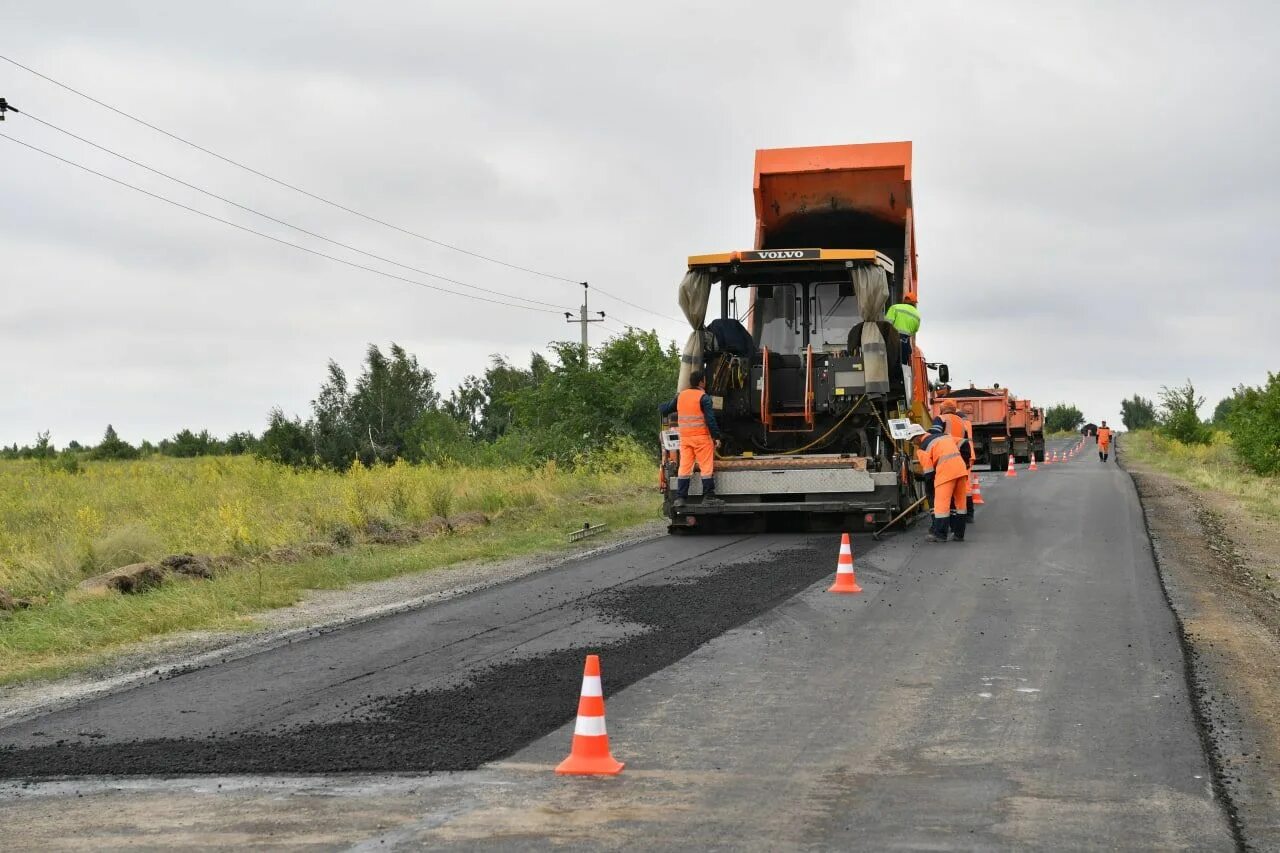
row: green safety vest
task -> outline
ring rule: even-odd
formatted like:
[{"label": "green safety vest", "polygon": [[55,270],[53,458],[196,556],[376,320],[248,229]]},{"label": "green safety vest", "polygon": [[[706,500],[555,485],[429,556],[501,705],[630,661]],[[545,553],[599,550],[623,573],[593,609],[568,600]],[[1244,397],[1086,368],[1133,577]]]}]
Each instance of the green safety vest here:
[{"label": "green safety vest", "polygon": [[913,335],[918,331],[921,322],[919,310],[914,306],[907,303],[899,303],[892,306],[886,311],[885,318],[892,323],[899,333],[909,336]]}]

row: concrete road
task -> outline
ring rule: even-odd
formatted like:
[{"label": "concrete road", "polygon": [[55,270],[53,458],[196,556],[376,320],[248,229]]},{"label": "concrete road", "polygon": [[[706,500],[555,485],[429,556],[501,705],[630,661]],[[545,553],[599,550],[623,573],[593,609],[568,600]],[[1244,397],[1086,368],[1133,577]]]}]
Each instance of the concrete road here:
[{"label": "concrete road", "polygon": [[[825,593],[835,561],[835,537],[662,540],[491,591],[141,689],[0,731],[0,742],[28,747],[55,738],[69,743],[0,753],[0,772],[46,767],[156,771],[151,744],[179,744],[177,773],[236,767],[250,748],[278,757],[273,742],[311,751],[335,734],[360,740],[382,714],[390,731],[405,734],[384,753],[410,751],[424,767],[429,754],[407,746],[422,708],[403,720],[378,702],[414,685],[422,703],[456,701],[448,685],[469,673],[495,690],[511,681],[520,695],[539,692],[526,678],[554,679],[562,711],[539,717],[539,726],[571,715],[583,648],[601,647],[613,750],[629,767],[616,779],[562,779],[550,773],[570,744],[572,723],[526,737],[518,752],[474,771],[428,776],[320,776],[298,781],[237,776],[219,790],[209,781],[83,781],[0,788],[0,815],[32,845],[117,838],[122,804],[175,830],[146,840],[233,845],[266,828],[325,847],[414,848],[422,846],[735,849],[1235,849],[1231,828],[1214,796],[1208,764],[1192,717],[1175,623],[1163,598],[1132,483],[1116,466],[1085,456],[1012,479],[982,474],[987,503],[965,544],[926,545],[920,529],[879,544],[856,542],[861,597]],[[191,744],[243,744],[220,763]],[[476,664],[504,660],[497,681],[474,675]],[[483,721],[466,717],[453,728],[490,731]],[[539,715],[528,704],[502,721]],[[360,730],[326,728],[357,719]],[[796,588],[766,580],[783,574]],[[665,621],[645,608],[678,615]]]}]

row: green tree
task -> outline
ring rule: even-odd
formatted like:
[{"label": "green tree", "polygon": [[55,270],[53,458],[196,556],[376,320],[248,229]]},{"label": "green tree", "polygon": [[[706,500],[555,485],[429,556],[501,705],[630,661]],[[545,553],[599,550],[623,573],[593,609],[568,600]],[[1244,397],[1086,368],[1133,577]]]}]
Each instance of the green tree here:
[{"label": "green tree", "polygon": [[255,451],[259,440],[250,431],[231,433],[223,443],[223,451],[230,455],[242,455]]},{"label": "green tree", "polygon": [[1211,423],[1220,428],[1227,428],[1232,413],[1249,390],[1243,385],[1233,389],[1231,395],[1220,400],[1215,407]]},{"label": "green tree", "polygon": [[1266,384],[1257,388],[1242,386],[1236,390],[1235,401],[1227,420],[1233,445],[1241,461],[1254,472],[1265,475],[1280,474],[1280,374],[1269,373]]},{"label": "green tree", "polygon": [[206,430],[196,433],[189,429],[183,429],[171,439],[162,440],[159,449],[162,454],[180,458],[191,458],[200,456],[221,455],[224,451],[223,445]]},{"label": "green tree", "polygon": [[289,418],[277,407],[270,412],[268,425],[258,444],[256,452],[259,457],[271,461],[295,467],[315,465],[314,438],[312,431],[297,418]]},{"label": "green tree", "polygon": [[1184,385],[1172,389],[1162,385],[1161,394],[1161,406],[1158,421],[1161,432],[1167,436],[1187,444],[1208,444],[1212,439],[1212,430],[1200,420],[1198,409],[1205,404],[1205,398],[1198,395],[1190,379]]},{"label": "green tree", "polygon": [[1132,398],[1123,400],[1121,404],[1122,420],[1127,430],[1151,429],[1157,424],[1157,415],[1155,403],[1136,394]]},{"label": "green tree", "polygon": [[1045,409],[1045,428],[1047,432],[1073,432],[1084,423],[1084,417],[1081,411],[1074,404],[1057,404]]},{"label": "green tree", "polygon": [[139,450],[120,438],[111,424],[106,427],[103,439],[91,452],[92,458],[100,460],[127,460],[140,458]]},{"label": "green tree", "polygon": [[390,462],[405,455],[407,434],[425,413],[438,409],[439,395],[434,388],[434,373],[421,367],[416,358],[393,342],[387,356],[375,345],[370,345],[366,355],[364,373],[358,378],[348,401],[346,419],[357,445],[361,461],[370,464],[377,461]]}]

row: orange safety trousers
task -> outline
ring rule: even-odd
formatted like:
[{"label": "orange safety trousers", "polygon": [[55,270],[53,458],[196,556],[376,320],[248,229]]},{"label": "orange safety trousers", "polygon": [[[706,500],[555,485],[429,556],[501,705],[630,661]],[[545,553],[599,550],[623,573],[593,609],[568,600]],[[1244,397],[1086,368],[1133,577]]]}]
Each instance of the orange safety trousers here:
[{"label": "orange safety trousers", "polygon": [[686,435],[681,435],[680,444],[678,477],[683,478],[690,477],[696,462],[702,477],[711,477],[714,473],[715,450],[714,441],[709,434],[697,435]]},{"label": "orange safety trousers", "polygon": [[949,518],[953,511],[962,515],[967,513],[967,499],[969,488],[969,478],[967,472],[964,476],[946,481],[934,481],[934,518]]}]

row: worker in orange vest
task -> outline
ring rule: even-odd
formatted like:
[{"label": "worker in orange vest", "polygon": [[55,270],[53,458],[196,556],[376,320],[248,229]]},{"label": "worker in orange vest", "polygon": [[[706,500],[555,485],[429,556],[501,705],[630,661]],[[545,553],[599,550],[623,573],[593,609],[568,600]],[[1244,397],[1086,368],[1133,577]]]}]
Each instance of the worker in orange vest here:
[{"label": "worker in orange vest", "polygon": [[685,506],[689,493],[693,469],[696,463],[702,485],[702,505],[723,503],[715,494],[714,470],[715,450],[720,446],[720,432],[715,418],[712,399],[705,391],[705,378],[702,371],[695,370],[690,373],[690,387],[659,407],[660,414],[665,417],[676,412],[680,444],[677,495],[673,505],[678,508]]},{"label": "worker in orange vest", "polygon": [[[942,428],[944,433],[952,438],[958,446],[967,469],[971,471],[975,458],[975,450],[972,438],[972,424],[959,414],[956,403],[950,399],[942,403],[939,416],[934,419],[933,426]],[[966,521],[972,523],[975,519],[975,509],[971,500],[967,504]]]},{"label": "worker in orange vest", "polygon": [[1096,435],[1096,440],[1098,447],[1099,457],[1101,461],[1107,461],[1109,454],[1109,450],[1113,436],[1113,432],[1107,425],[1105,419],[1098,428]]},{"label": "worker in orange vest", "polygon": [[926,432],[918,425],[912,425],[911,436],[918,444],[916,455],[925,480],[933,495],[933,523],[925,539],[931,542],[947,542],[948,528],[954,541],[964,541],[965,535],[969,472],[956,441],[945,434],[942,427],[936,425]]}]

